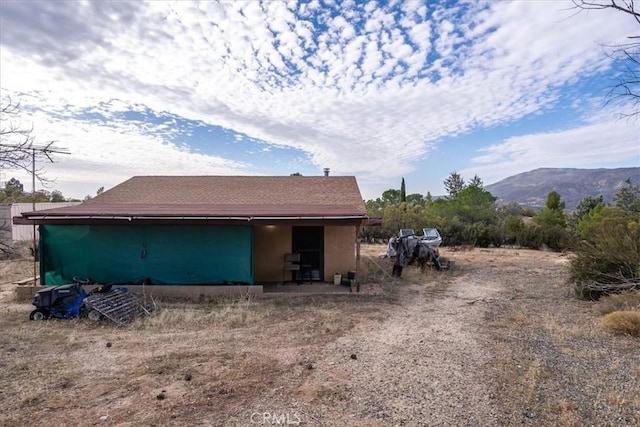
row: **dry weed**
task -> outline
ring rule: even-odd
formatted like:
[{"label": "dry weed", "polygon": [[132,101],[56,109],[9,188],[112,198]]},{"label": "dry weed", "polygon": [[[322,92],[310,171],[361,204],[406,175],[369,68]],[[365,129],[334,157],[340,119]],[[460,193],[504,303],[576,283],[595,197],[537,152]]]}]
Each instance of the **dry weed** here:
[{"label": "dry weed", "polygon": [[544,373],[544,369],[540,358],[536,357],[530,365],[527,370],[524,377],[525,384],[527,391],[527,397],[529,401],[533,400],[537,393],[539,384],[542,379]]},{"label": "dry weed", "polygon": [[616,334],[623,335],[640,336],[640,311],[615,311],[604,316],[602,320],[604,327]]},{"label": "dry weed", "polygon": [[359,274],[361,282],[385,283],[395,279],[391,275],[393,260],[388,258],[380,258],[366,255],[362,257]]},{"label": "dry weed", "polygon": [[640,311],[640,291],[631,291],[610,295],[602,297],[597,304],[597,308],[601,315],[605,315],[617,311]]},{"label": "dry weed", "polygon": [[560,426],[567,427],[577,427],[581,425],[578,419],[577,412],[578,407],[575,402],[567,399],[560,399],[557,410],[558,410],[559,416],[558,420]]},{"label": "dry weed", "polygon": [[207,305],[190,304],[172,305],[166,306],[158,310],[151,316],[139,320],[133,327],[145,329],[160,330],[174,330],[182,328],[197,327],[212,325],[227,327],[236,327],[250,325],[269,315],[270,311],[266,304],[253,302],[253,297],[246,298],[230,298],[217,304]]},{"label": "dry weed", "polygon": [[527,322],[527,316],[520,312],[518,312],[511,315],[511,319],[510,319],[514,324],[521,325]]}]

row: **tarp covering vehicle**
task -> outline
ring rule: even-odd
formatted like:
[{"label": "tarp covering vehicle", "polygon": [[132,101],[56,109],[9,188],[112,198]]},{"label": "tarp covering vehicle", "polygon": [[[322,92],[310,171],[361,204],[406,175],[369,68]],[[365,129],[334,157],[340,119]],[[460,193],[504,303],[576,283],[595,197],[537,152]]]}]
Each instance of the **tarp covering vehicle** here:
[{"label": "tarp covering vehicle", "polygon": [[436,228],[425,228],[423,231],[423,236],[416,236],[412,229],[401,229],[398,236],[389,240],[386,257],[396,258],[393,269],[393,275],[400,276],[404,266],[413,264],[417,262],[422,268],[427,262],[432,262],[437,271],[444,269],[439,260],[439,247],[442,242],[442,238]]}]

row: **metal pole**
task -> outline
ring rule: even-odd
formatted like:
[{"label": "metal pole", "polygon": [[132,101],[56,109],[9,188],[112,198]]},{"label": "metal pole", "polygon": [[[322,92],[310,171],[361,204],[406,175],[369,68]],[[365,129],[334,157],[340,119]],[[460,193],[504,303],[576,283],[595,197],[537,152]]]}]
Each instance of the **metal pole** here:
[{"label": "metal pole", "polygon": [[[36,226],[34,220],[32,228],[33,237],[32,241],[33,255],[33,285],[37,287],[37,259],[36,236]],[[35,167],[36,149],[32,147],[32,211],[36,211],[35,196]]]},{"label": "metal pole", "polygon": [[360,283],[361,261],[361,248],[360,241],[359,237],[360,225],[356,225],[355,227],[356,261],[356,272],[355,276],[356,282],[356,288],[357,292],[360,292]]}]

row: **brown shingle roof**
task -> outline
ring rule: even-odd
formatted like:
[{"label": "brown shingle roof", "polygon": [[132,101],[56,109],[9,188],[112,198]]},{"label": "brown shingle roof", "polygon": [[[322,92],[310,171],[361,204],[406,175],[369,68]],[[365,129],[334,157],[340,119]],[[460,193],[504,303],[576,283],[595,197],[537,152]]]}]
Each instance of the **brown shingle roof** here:
[{"label": "brown shingle roof", "polygon": [[277,217],[366,217],[366,210],[355,177],[346,176],[330,177],[307,177],[289,176],[283,177],[257,176],[138,176],[130,179],[94,198],[77,206],[30,213],[34,216],[95,216],[99,215],[128,216],[172,216]]}]

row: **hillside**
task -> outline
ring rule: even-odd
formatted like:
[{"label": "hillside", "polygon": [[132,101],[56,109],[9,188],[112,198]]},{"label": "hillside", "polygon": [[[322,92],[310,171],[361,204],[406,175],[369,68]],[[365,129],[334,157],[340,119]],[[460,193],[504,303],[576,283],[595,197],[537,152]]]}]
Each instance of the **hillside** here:
[{"label": "hillside", "polygon": [[527,206],[540,207],[544,205],[548,192],[557,191],[565,202],[567,210],[573,210],[582,199],[588,195],[596,196],[602,194],[606,202],[611,203],[615,194],[624,185],[627,178],[631,178],[634,184],[640,183],[640,167],[633,168],[597,169],[547,168],[541,168],[509,177],[490,185],[486,185],[485,188],[505,203],[514,202]]}]

